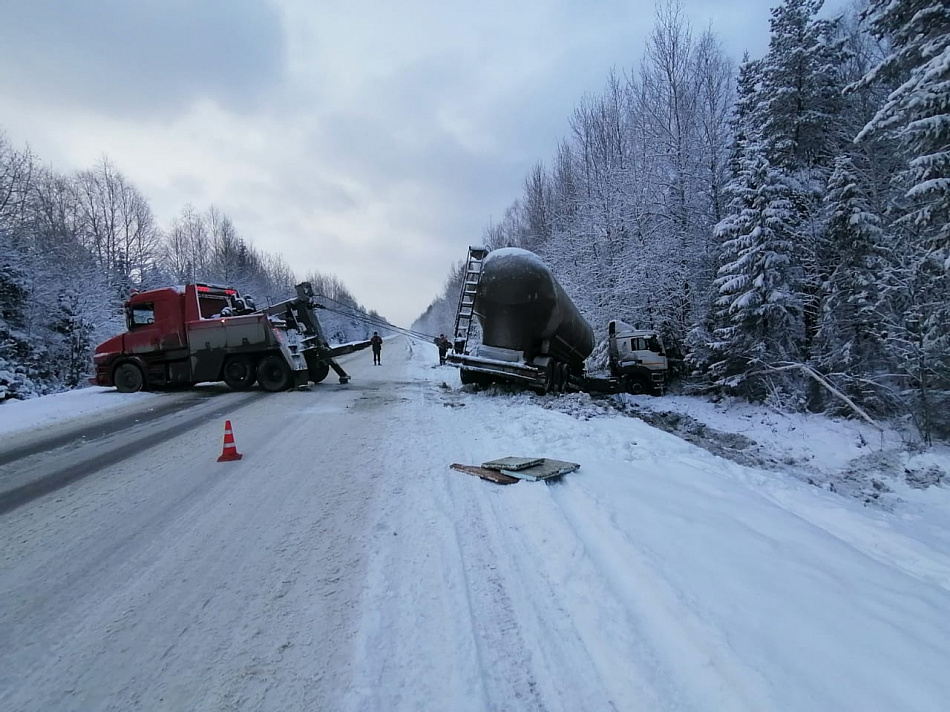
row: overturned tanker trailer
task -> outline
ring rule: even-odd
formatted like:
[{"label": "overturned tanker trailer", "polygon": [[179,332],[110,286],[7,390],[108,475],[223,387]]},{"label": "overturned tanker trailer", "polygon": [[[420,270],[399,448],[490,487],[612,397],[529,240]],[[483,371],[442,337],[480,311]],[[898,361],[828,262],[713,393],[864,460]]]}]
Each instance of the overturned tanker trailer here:
[{"label": "overturned tanker trailer", "polygon": [[[532,252],[517,248],[504,248],[489,252],[472,248],[470,252],[457,313],[454,352],[447,357],[447,363],[460,367],[461,382],[487,385],[492,382],[520,383],[540,394],[564,391],[583,377],[585,359],[592,353],[595,344],[593,330],[540,258]],[[470,327],[474,318],[478,319],[482,332],[482,343],[468,351],[467,344]]]}]

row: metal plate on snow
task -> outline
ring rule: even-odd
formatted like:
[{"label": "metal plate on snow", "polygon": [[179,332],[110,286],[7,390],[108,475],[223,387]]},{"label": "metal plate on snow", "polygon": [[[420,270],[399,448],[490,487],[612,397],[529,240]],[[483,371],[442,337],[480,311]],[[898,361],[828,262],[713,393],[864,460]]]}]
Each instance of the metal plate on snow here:
[{"label": "metal plate on snow", "polygon": [[497,470],[518,471],[537,466],[544,462],[544,458],[529,458],[509,456],[509,457],[502,458],[483,463],[481,466],[488,469]]},{"label": "metal plate on snow", "polygon": [[556,477],[579,469],[580,465],[576,463],[547,459],[542,459],[541,463],[535,466],[520,470],[501,469],[501,474],[528,480],[535,481]]}]

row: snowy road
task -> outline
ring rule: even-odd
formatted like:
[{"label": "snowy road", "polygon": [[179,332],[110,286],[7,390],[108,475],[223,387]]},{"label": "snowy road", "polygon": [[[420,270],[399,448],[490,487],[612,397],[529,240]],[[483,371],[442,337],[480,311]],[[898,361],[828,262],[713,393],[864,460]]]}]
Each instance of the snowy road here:
[{"label": "snowy road", "polygon": [[[552,399],[461,391],[454,370],[434,367],[435,348],[398,339],[385,345],[382,367],[373,368],[368,352],[344,360],[354,382],[277,395],[224,394],[131,428],[137,441],[155,427],[153,447],[108,459],[108,443],[76,447],[66,453],[75,467],[103,452],[101,463],[51,491],[19,500],[0,517],[0,710],[184,709],[319,710],[946,710],[950,694],[950,531],[947,526],[877,511],[779,475],[736,466],[632,418],[598,413],[582,395],[561,400],[578,406],[575,416],[542,407]],[[555,484],[526,483],[502,487],[447,469],[452,461],[473,464],[504,455],[544,456],[580,462],[583,468]],[[231,418],[242,462],[218,464],[224,417]],[[43,477],[61,465],[33,453],[28,465]]]},{"label": "snowy road", "polygon": [[198,424],[252,405],[266,394],[258,390],[247,393],[233,393],[225,386],[210,385],[188,393],[168,394],[158,402],[145,401],[116,415],[76,421],[72,424],[11,436],[0,451],[0,515],[40,497],[49,494],[82,478],[98,474],[104,468],[130,458],[182,433],[192,430]]}]

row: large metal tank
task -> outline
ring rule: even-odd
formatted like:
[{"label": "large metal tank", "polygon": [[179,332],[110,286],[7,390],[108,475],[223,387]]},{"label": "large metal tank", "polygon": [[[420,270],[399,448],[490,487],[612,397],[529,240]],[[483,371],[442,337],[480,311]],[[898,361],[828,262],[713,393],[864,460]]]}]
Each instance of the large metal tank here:
[{"label": "large metal tank", "polygon": [[536,254],[519,248],[502,248],[489,253],[484,260],[475,301],[475,312],[482,326],[484,345],[522,351],[528,361],[540,354],[549,354],[559,361],[570,364],[575,371],[579,371],[595,346],[593,330],[577,309],[550,271]]}]

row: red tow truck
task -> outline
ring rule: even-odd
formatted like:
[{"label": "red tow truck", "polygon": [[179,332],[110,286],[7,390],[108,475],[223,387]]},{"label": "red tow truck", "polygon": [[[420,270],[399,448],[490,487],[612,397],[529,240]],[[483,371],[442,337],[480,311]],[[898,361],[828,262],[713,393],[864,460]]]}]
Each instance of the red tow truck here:
[{"label": "red tow truck", "polygon": [[127,331],[99,344],[94,353],[95,377],[89,382],[102,386],[115,386],[121,393],[221,380],[236,390],[248,389],[257,381],[264,390],[275,392],[324,380],[332,367],[344,384],[350,378],[333,358],[368,347],[369,340],[336,347],[329,346],[315,311],[320,306],[315,300],[310,282],[297,285],[295,298],[258,310],[249,298],[243,299],[235,288],[211,284],[197,284],[159,289],[133,294],[124,305]]}]

